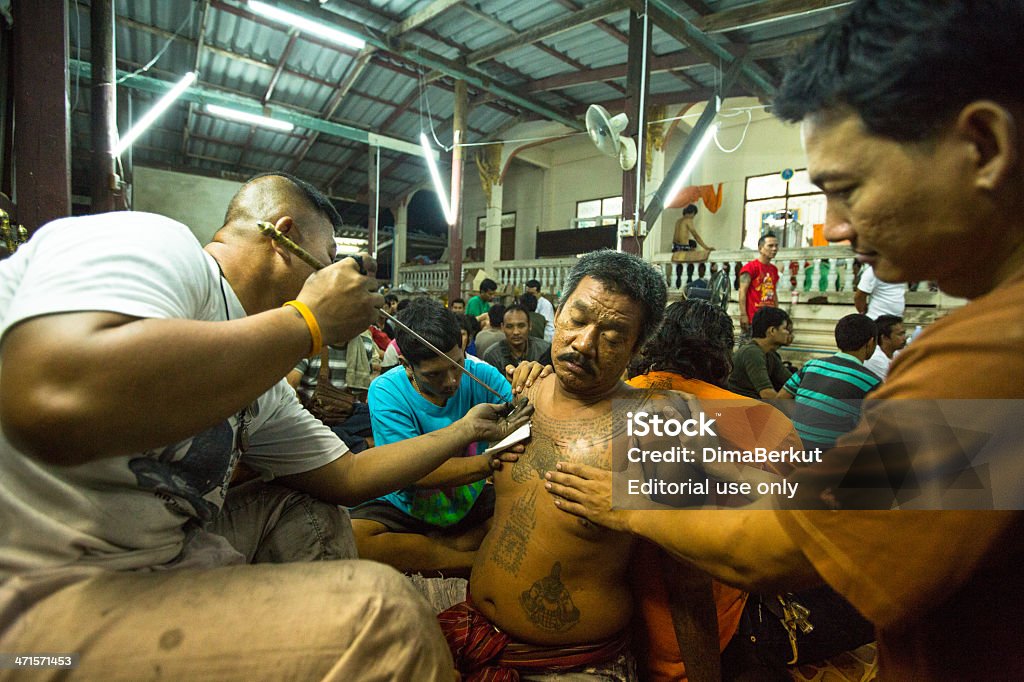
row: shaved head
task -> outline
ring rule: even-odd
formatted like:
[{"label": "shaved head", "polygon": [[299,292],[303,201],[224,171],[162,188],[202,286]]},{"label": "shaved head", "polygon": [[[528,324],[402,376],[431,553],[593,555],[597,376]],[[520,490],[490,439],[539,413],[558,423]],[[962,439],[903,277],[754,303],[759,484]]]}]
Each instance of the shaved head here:
[{"label": "shaved head", "polygon": [[293,214],[300,210],[322,215],[336,228],[342,224],[342,219],[327,197],[310,184],[286,173],[267,173],[256,176],[245,183],[231,200],[225,214],[224,225],[241,225],[254,228],[256,222],[263,221],[275,222],[280,216]]}]

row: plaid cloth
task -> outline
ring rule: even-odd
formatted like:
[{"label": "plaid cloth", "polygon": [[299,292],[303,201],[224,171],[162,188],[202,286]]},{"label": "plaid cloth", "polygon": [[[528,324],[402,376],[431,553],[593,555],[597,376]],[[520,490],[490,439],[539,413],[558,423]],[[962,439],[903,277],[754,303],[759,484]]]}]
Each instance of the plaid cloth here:
[{"label": "plaid cloth", "polygon": [[626,631],[601,642],[582,645],[554,646],[547,647],[513,642],[510,636],[497,628],[467,600],[438,614],[438,620],[452,652],[456,669],[462,674],[464,682],[519,682],[521,673],[565,672],[583,667],[614,661],[628,649],[629,640]]}]

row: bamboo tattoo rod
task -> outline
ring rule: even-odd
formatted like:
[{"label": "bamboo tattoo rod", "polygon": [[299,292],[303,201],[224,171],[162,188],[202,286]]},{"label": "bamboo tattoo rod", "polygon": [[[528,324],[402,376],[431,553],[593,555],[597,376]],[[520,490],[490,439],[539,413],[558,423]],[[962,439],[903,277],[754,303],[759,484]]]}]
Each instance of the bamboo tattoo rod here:
[{"label": "bamboo tattoo rod", "polygon": [[[304,249],[283,234],[272,223],[260,221],[257,225],[262,233],[277,242],[316,270],[320,270],[326,267]],[[461,364],[455,361],[435,346],[395,317],[383,309],[377,308],[379,312],[406,331],[411,334],[439,357],[443,358],[503,402],[505,401],[504,397],[483,381],[469,371]],[[365,275],[365,270],[360,259],[354,255],[350,256],[359,262],[361,272]]]},{"label": "bamboo tattoo rod", "polygon": [[327,266],[321,263],[307,251],[298,245],[278,230],[272,223],[261,221],[256,224],[262,233],[277,242],[295,255],[316,270],[322,269]]}]

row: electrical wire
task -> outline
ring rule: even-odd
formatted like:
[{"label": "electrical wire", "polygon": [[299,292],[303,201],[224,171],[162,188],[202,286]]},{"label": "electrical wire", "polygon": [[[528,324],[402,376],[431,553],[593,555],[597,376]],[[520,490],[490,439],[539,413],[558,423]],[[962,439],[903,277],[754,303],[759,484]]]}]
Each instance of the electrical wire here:
[{"label": "electrical wire", "polygon": [[[763,110],[767,108],[767,105],[756,105],[748,107],[733,107],[728,110],[729,113],[720,112],[720,116],[728,117],[734,115],[739,112],[758,110]],[[678,120],[695,119],[700,117],[702,113],[690,113],[680,116],[672,117],[650,121],[647,125],[651,125],[659,123],[670,122]]]},{"label": "electrical wire", "polygon": [[423,119],[424,102],[427,115],[428,126],[431,136],[436,144],[441,148],[450,153],[453,149],[454,145],[443,145],[438,138],[434,129],[432,114],[430,106],[429,98],[426,93],[426,86],[425,79],[421,71],[419,75],[420,103],[420,129],[424,132]]},{"label": "electrical wire", "polygon": [[193,5],[188,15],[175,32],[166,42],[163,46],[149,62],[135,71],[126,75],[114,82],[120,84],[132,78],[149,70],[163,55],[174,41],[182,32],[186,27],[191,25],[195,14],[195,5]]},{"label": "electrical wire", "polygon": [[558,135],[532,137],[526,138],[506,139],[491,141],[468,143],[460,143],[454,146],[461,148],[483,146],[499,143],[505,144],[510,143],[526,142],[546,140],[553,141],[566,138],[589,134],[585,132],[576,132],[574,133],[565,133]]},{"label": "electrical wire", "polygon": [[[456,146],[461,148],[513,143],[528,142],[547,140],[551,141],[589,134],[585,132],[573,132],[555,135],[508,139],[502,139],[469,143],[460,143]],[[727,112],[720,112],[719,116],[726,118],[746,113],[751,117],[748,126],[753,117],[749,112],[756,110],[764,110],[768,105],[755,105],[757,106],[731,108]],[[696,113],[645,122],[647,126],[679,120],[696,119],[700,117],[702,113]]]},{"label": "electrical wire", "polygon": [[[742,146],[752,121],[752,114],[748,108],[746,112],[748,118],[739,142],[732,149],[725,149],[718,140],[718,135],[721,130],[721,126],[715,131],[714,138],[715,143],[719,150],[725,153],[732,153],[736,151]],[[740,112],[722,116],[729,117],[740,115],[745,112]]]}]

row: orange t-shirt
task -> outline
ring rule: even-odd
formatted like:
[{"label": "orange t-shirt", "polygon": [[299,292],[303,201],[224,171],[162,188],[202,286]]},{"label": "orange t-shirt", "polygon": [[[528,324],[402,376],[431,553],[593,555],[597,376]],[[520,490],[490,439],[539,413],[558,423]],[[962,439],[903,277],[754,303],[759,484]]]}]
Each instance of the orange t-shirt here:
[{"label": "orange t-shirt", "polygon": [[[742,449],[761,447],[780,450],[790,447],[802,449],[802,444],[791,421],[771,405],[740,395],[699,380],[686,378],[671,372],[653,371],[631,379],[628,383],[634,387],[685,391],[703,400],[724,401],[715,405],[725,406],[716,422],[718,436],[723,443]],[[643,618],[647,644],[646,668],[650,680],[658,682],[687,680],[685,669],[673,626],[666,581],[670,578],[664,570],[666,553],[652,543],[640,543],[634,555],[632,575],[639,615]],[[723,651],[737,630],[747,596],[745,592],[713,580],[712,591],[718,622],[719,649]],[[696,569],[680,563],[678,567],[680,571]],[[773,473],[786,474],[786,470],[772,469]]]},{"label": "orange t-shirt", "polygon": [[[1019,619],[1024,603],[1024,582],[1019,578],[1024,559],[1024,516],[1017,506],[1015,511],[919,511],[776,511],[778,520],[821,576],[877,627],[881,680],[1024,680],[1024,655]],[[1001,470],[993,468],[991,476],[1010,481],[1024,481],[1024,459],[1018,437],[1020,406],[1024,396],[1024,276],[1020,276],[936,322],[899,355],[886,380],[865,408],[859,426],[836,443],[856,454],[877,426],[898,419],[897,427],[915,436],[919,429],[910,411],[929,401],[955,400],[978,403],[963,417],[978,433],[991,433],[985,441],[1006,448]],[[941,460],[941,445],[958,456],[973,460],[974,452],[954,437],[935,443],[929,454]],[[828,461],[843,456],[843,451],[832,450]],[[814,466],[799,476],[818,476]],[[1004,419],[989,432],[991,419]],[[967,439],[962,442],[974,448],[978,442]]]}]

